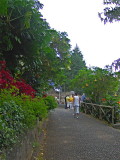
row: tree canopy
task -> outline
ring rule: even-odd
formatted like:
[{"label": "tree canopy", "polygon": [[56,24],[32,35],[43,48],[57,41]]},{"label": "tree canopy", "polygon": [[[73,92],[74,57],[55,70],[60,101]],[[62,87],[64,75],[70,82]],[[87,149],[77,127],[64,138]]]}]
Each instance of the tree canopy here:
[{"label": "tree canopy", "polygon": [[80,70],[78,75],[72,80],[71,84],[73,87],[73,89],[75,85],[76,86],[75,90],[79,91],[80,95],[82,93],[86,93],[86,94],[90,99],[91,97],[92,102],[96,103],[100,103],[100,102],[102,98],[107,96],[108,95],[114,95],[116,91],[117,92],[119,87],[119,83],[118,79],[115,75],[115,73],[112,73],[112,69],[110,72],[109,68],[103,69],[102,69],[98,67],[93,67],[88,69]]},{"label": "tree canopy", "polygon": [[68,57],[70,57],[70,65],[68,65],[68,70],[66,70],[65,75],[66,75],[66,79],[65,86],[67,90],[71,90],[70,83],[71,80],[75,78],[75,77],[79,72],[81,70],[85,68],[86,68],[86,64],[83,58],[83,55],[78,46],[79,45],[76,45],[73,50],[69,53]]},{"label": "tree canopy", "polygon": [[37,0],[2,0],[0,3],[0,59],[6,61],[8,67],[12,73],[16,76],[21,76],[30,84],[35,88],[41,87],[42,88],[48,87],[49,81],[54,81],[57,83],[59,78],[58,73],[63,75],[63,69],[61,72],[60,68],[67,68],[70,62],[69,57],[65,56],[70,52],[71,45],[70,47],[70,41],[66,32],[59,32],[51,28],[42,15],[40,11],[44,5]]},{"label": "tree canopy", "polygon": [[98,14],[101,20],[104,21],[105,25],[107,22],[111,22],[110,23],[114,21],[120,21],[120,0],[104,0],[104,2],[103,2],[106,7],[105,7],[103,12],[99,13]]},{"label": "tree canopy", "polygon": [[86,68],[86,64],[83,58],[83,55],[78,46],[77,44],[71,53],[71,71],[70,69],[71,78],[73,78],[78,74],[79,70],[84,69],[82,68]]},{"label": "tree canopy", "polygon": [[112,65],[115,69],[115,70],[120,72],[120,58],[119,58],[113,62]]}]

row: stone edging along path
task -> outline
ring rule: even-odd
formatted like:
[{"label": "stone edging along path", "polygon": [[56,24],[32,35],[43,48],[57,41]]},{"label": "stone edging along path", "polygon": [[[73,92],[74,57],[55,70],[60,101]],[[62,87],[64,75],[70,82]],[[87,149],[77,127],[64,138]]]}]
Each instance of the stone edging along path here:
[{"label": "stone edging along path", "polygon": [[[45,137],[45,130],[47,123],[47,119],[42,120],[44,121],[38,121],[35,127],[32,129],[28,131],[24,134],[23,134],[21,138],[20,143],[16,144],[13,148],[12,150],[7,150],[6,152],[6,156],[5,160],[36,160],[36,159],[38,156],[39,155],[43,152],[42,149],[43,142]],[[2,159],[0,158],[0,160],[4,160]]]}]

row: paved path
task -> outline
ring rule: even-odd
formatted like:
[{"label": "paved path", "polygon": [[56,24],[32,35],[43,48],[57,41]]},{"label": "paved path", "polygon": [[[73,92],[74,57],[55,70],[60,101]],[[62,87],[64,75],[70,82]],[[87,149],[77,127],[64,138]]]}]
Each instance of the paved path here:
[{"label": "paved path", "polygon": [[79,119],[77,119],[73,118],[73,111],[71,110],[66,110],[63,108],[59,107],[50,113],[50,114],[47,127],[47,132],[44,157],[45,160],[120,160],[120,130],[115,129],[109,126],[102,122],[82,113],[80,113]]}]

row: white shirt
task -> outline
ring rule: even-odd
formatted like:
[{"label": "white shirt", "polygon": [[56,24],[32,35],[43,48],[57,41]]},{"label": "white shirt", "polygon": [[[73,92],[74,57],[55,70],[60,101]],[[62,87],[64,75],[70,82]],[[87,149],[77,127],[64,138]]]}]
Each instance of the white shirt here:
[{"label": "white shirt", "polygon": [[74,96],[74,106],[79,106],[79,96]]}]

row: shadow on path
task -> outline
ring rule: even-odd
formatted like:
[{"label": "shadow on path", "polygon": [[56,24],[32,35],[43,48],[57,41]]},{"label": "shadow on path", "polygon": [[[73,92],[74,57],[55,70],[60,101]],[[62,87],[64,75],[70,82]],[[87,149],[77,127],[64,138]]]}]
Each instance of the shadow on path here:
[{"label": "shadow on path", "polygon": [[79,119],[75,119],[73,116],[73,110],[67,110],[62,107],[58,107],[58,108],[51,112],[49,116],[47,127],[47,131],[46,142],[44,148],[44,159],[47,160],[120,160],[120,130],[115,129],[107,125],[102,122],[82,113],[80,113]]}]

